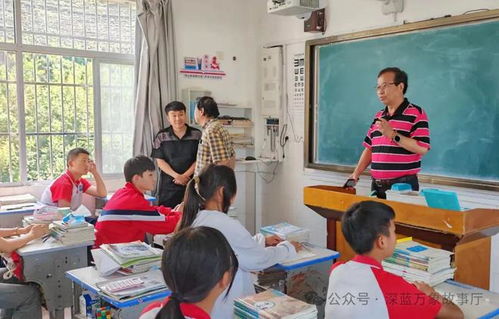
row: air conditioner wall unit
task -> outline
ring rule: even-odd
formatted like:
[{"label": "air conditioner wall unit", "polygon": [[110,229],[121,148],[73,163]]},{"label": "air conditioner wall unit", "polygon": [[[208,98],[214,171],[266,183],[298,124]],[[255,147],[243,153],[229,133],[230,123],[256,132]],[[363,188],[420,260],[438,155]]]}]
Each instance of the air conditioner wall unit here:
[{"label": "air conditioner wall unit", "polygon": [[267,3],[268,14],[274,14],[290,16],[303,14],[311,12],[315,10],[319,9],[319,0],[268,0]]}]

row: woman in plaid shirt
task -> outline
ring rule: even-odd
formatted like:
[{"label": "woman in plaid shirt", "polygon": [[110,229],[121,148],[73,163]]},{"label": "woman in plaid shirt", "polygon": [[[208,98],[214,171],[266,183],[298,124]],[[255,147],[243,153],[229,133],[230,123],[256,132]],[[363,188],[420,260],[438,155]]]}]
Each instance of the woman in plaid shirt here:
[{"label": "woman in plaid shirt", "polygon": [[235,152],[233,147],[232,140],[228,132],[217,119],[219,115],[218,105],[213,98],[204,95],[198,102],[194,115],[196,123],[202,126],[203,132],[198,148],[195,171],[194,176],[198,176],[204,167],[210,164],[220,165],[224,165],[234,169],[235,165]]}]

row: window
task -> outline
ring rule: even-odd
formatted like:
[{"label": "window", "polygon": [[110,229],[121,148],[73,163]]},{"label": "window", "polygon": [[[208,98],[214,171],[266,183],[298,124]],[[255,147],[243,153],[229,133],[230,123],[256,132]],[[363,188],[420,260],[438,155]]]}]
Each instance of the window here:
[{"label": "window", "polygon": [[86,0],[21,0],[22,22],[22,39],[24,44],[68,48],[82,50],[89,50],[129,54],[133,54],[135,37],[135,2],[122,2]]},{"label": "window", "polygon": [[46,180],[58,175],[65,169],[65,159],[67,151],[78,146],[83,147],[92,153],[94,149],[94,134],[92,60],[87,58],[25,53],[23,55],[24,79],[24,113],[26,137],[27,169],[28,180]]},{"label": "window", "polygon": [[[23,183],[31,181],[53,179],[65,170],[65,158],[68,150],[75,147],[83,147],[95,155],[100,170],[107,174],[121,173],[123,164],[132,154],[134,54],[136,7],[133,1],[57,0],[0,0],[0,183]],[[15,24],[16,8],[20,8],[21,21]],[[102,127],[102,131],[96,132],[97,127]]]},{"label": "window", "polygon": [[14,0],[0,0],[0,42],[14,43]]},{"label": "window", "polygon": [[16,88],[16,57],[14,52],[0,51],[0,181],[5,182],[20,182],[19,157],[19,128]]},{"label": "window", "polygon": [[134,70],[133,66],[128,65],[110,64],[101,64],[100,69],[101,107],[102,129],[102,148],[106,150],[103,154],[103,173],[115,173],[123,171],[123,165],[132,155],[133,126],[129,125],[134,122],[133,103],[133,76]]}]

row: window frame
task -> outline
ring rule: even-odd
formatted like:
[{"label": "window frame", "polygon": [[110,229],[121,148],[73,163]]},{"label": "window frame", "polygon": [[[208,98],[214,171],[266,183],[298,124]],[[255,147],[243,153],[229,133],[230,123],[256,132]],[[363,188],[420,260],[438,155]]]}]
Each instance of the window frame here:
[{"label": "window frame", "polygon": [[[100,71],[99,66],[103,63],[135,65],[135,55],[129,54],[83,50],[64,48],[32,45],[22,44],[21,0],[14,0],[14,29],[15,43],[0,42],[0,50],[14,52],[16,57],[16,83],[17,105],[19,144],[19,152],[20,182],[0,182],[0,187],[17,186],[28,186],[35,182],[43,180],[29,181],[27,175],[26,125],[24,115],[25,110],[24,95],[24,84],[23,53],[44,54],[81,57],[92,59],[93,84],[94,100],[94,155],[96,164],[99,172],[102,172],[102,137],[101,104]],[[103,177],[110,178],[121,177],[120,173],[104,174]]]}]

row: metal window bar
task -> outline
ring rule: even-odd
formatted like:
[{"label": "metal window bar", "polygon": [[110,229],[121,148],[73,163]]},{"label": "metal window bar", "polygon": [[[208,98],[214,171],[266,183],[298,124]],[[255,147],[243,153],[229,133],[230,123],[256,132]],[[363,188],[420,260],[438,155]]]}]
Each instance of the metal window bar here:
[{"label": "metal window bar", "polygon": [[[86,1],[84,0],[82,0],[83,10],[83,34],[85,38],[87,38],[86,33],[87,35],[86,24]],[[84,40],[84,46],[87,51],[88,49],[87,44],[87,40]]]},{"label": "metal window bar", "polygon": [[[60,34],[61,36],[61,13],[60,4],[60,0],[58,0],[57,3],[57,9],[58,21],[59,39],[59,46],[62,46],[62,40]],[[64,143],[63,144],[64,146]]]},{"label": "metal window bar", "polygon": [[6,9],[6,1],[4,0],[1,1],[3,8],[2,12],[3,16],[3,22],[4,40],[1,42],[8,42],[7,40],[7,36],[6,19],[6,13],[5,15]]},{"label": "metal window bar", "polygon": [[45,28],[45,34],[46,44],[49,45],[48,32],[48,23],[47,4],[47,0],[44,0],[44,10]]},{"label": "metal window bar", "polygon": [[100,51],[100,47],[99,26],[98,6],[98,0],[95,0],[95,17],[96,35],[96,39],[97,47],[96,51]]},{"label": "metal window bar", "polygon": [[[47,55],[46,58],[45,56],[46,60],[47,82],[47,95],[48,101],[49,123],[49,131],[52,132],[52,103],[50,85],[49,86],[50,80],[50,75],[51,77],[49,66],[49,59]],[[53,167],[53,144],[52,135],[49,139],[49,151],[48,151],[50,167],[50,176],[52,177],[54,176]]]},{"label": "metal window bar", "polygon": [[73,20],[74,22],[73,11],[73,0],[68,0],[70,3],[70,7],[71,25],[71,38],[72,38],[71,42],[72,44],[71,46],[74,50],[74,25]]},{"label": "metal window bar", "polygon": [[[62,129],[63,133],[66,129],[65,122],[64,103],[64,89],[63,91],[64,86],[62,85],[64,81],[63,80],[63,73],[62,58],[63,57],[59,56],[59,72],[61,76],[60,77],[60,85],[61,105],[61,113]],[[66,154],[66,150],[64,136],[62,142],[63,154]]]},{"label": "metal window bar", "polygon": [[34,5],[33,0],[30,0],[31,20],[31,44],[34,45],[35,45],[35,38],[34,34],[35,30],[34,23],[35,19],[34,18]]},{"label": "metal window bar", "polygon": [[122,39],[122,35],[121,28],[122,30],[121,17],[121,6],[122,5],[118,4],[118,20],[119,38],[119,52],[122,52],[122,42],[121,44]]},{"label": "metal window bar", "polygon": [[[86,111],[86,131],[89,136],[89,122],[90,124],[89,117],[89,100],[88,96],[89,92],[88,85],[88,62],[85,58],[85,91]],[[90,140],[88,136],[87,139],[87,145],[90,145]]]}]

